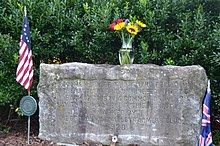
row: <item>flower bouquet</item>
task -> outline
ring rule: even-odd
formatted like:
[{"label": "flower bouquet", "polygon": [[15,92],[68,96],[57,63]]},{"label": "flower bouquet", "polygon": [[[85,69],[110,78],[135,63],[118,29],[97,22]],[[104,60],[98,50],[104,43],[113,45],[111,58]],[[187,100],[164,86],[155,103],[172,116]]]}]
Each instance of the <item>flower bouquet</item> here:
[{"label": "flower bouquet", "polygon": [[122,46],[120,50],[119,51],[119,61],[121,65],[124,64],[132,64],[134,59],[134,51],[132,48],[132,43],[134,38],[137,34],[139,32],[144,28],[146,27],[146,24],[138,20],[133,21],[129,21],[129,19],[124,19],[126,20],[121,19],[117,19],[114,23],[110,24],[109,28],[110,30],[114,30],[119,36],[120,37],[122,42]]}]

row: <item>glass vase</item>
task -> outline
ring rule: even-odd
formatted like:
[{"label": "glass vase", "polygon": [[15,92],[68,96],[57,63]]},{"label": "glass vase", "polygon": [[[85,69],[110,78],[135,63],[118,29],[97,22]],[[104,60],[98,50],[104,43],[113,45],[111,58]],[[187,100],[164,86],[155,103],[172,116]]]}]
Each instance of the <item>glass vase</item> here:
[{"label": "glass vase", "polygon": [[132,47],[132,42],[130,41],[123,41],[121,49],[119,51],[119,59],[120,65],[127,64],[133,64],[134,58],[134,51]]}]

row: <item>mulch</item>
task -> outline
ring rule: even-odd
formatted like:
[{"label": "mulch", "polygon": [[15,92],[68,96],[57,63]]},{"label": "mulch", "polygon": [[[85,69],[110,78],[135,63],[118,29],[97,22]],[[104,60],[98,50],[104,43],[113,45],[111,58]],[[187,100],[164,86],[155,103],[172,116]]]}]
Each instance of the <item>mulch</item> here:
[{"label": "mulch", "polygon": [[[22,119],[12,119],[7,122],[7,127],[11,128],[10,129],[9,131],[0,131],[0,146],[28,146],[27,141],[28,134],[27,117],[23,117]],[[34,117],[31,117],[31,121],[30,140],[30,145],[33,146],[57,146],[56,143],[38,138],[38,134],[39,124],[38,119],[36,116],[32,116]]]},{"label": "mulch", "polygon": [[[7,127],[11,128],[10,129],[9,131],[4,132],[0,130],[0,146],[28,146],[27,141],[27,135],[28,131],[27,124],[27,117],[23,117],[22,119],[17,119],[11,120],[8,122],[7,123]],[[38,132],[39,126],[38,118],[37,116],[33,116],[32,118],[31,116],[31,121],[30,140],[30,146],[58,146],[57,143],[51,141],[45,140],[38,138],[39,130]],[[90,141],[85,141],[81,146],[104,146],[104,145]],[[131,144],[127,146],[138,146],[136,145]]]},{"label": "mulch", "polygon": [[[0,133],[0,145],[3,146],[28,146],[27,141],[27,135],[22,134],[24,133],[14,132],[11,132],[7,133]],[[55,146],[57,145],[53,142],[39,139],[37,136],[33,135],[31,135],[30,140],[30,145],[33,146]]]}]

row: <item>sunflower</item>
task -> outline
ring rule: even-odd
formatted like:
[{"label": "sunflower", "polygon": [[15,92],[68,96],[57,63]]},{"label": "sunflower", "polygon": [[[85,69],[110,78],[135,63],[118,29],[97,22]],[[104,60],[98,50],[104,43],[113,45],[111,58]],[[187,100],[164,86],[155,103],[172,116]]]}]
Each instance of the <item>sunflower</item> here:
[{"label": "sunflower", "polygon": [[138,20],[136,20],[136,22],[140,27],[145,28],[146,26],[147,25],[142,22]]},{"label": "sunflower", "polygon": [[126,28],[129,33],[133,35],[137,35],[138,31],[138,27],[134,25],[130,25],[128,24]]},{"label": "sunflower", "polygon": [[118,31],[122,29],[123,27],[124,29],[125,23],[126,22],[123,22],[119,23],[114,26],[114,30]]}]

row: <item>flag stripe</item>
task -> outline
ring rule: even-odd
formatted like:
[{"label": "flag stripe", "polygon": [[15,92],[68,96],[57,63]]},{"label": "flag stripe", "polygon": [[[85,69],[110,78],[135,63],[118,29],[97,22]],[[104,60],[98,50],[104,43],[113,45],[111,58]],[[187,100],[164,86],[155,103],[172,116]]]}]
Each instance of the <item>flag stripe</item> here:
[{"label": "flag stripe", "polygon": [[207,117],[209,113],[208,114],[209,109],[204,103],[203,106],[203,115],[204,113]]},{"label": "flag stripe", "polygon": [[[27,51],[23,51],[23,54],[20,50],[19,52],[20,56],[19,58],[19,62],[16,75],[18,79],[17,79],[18,81],[20,77],[18,76],[21,75],[22,75],[21,72],[23,69],[24,64],[24,60],[25,52]],[[26,48],[24,46],[19,48],[23,50],[22,48]],[[23,41],[22,40],[22,42],[23,42]],[[23,46],[23,43],[22,44]]]},{"label": "flag stripe", "polygon": [[204,146],[204,137],[203,139],[202,135],[200,135],[200,143],[199,141],[200,146]]},{"label": "flag stripe", "polygon": [[29,59],[28,55],[25,59],[25,62],[24,67],[22,71],[23,76],[22,77],[21,79],[23,80],[20,80],[20,82],[24,87],[27,83],[28,81],[29,83],[29,78],[30,74],[29,67],[31,64],[28,62],[31,62],[27,60],[29,60],[28,57]]},{"label": "flag stripe", "polygon": [[18,66],[18,70],[19,70],[17,78],[18,78],[18,79],[20,83],[22,79],[23,81],[23,77],[25,74],[26,73],[25,70],[27,67],[29,63],[27,62],[28,58],[28,48],[26,47],[24,48],[27,48],[23,54],[22,52],[20,58],[21,60]]},{"label": "flag stripe", "polygon": [[16,78],[17,82],[18,82],[28,90],[30,90],[31,86],[32,86],[33,76],[33,68],[32,53],[30,41],[30,33],[28,19],[26,15],[24,19],[24,25],[23,23],[21,38],[20,42],[19,57],[18,65],[16,73]]},{"label": "flag stripe", "polygon": [[211,143],[212,145],[212,133],[210,132],[206,141],[206,145],[209,146]]}]

